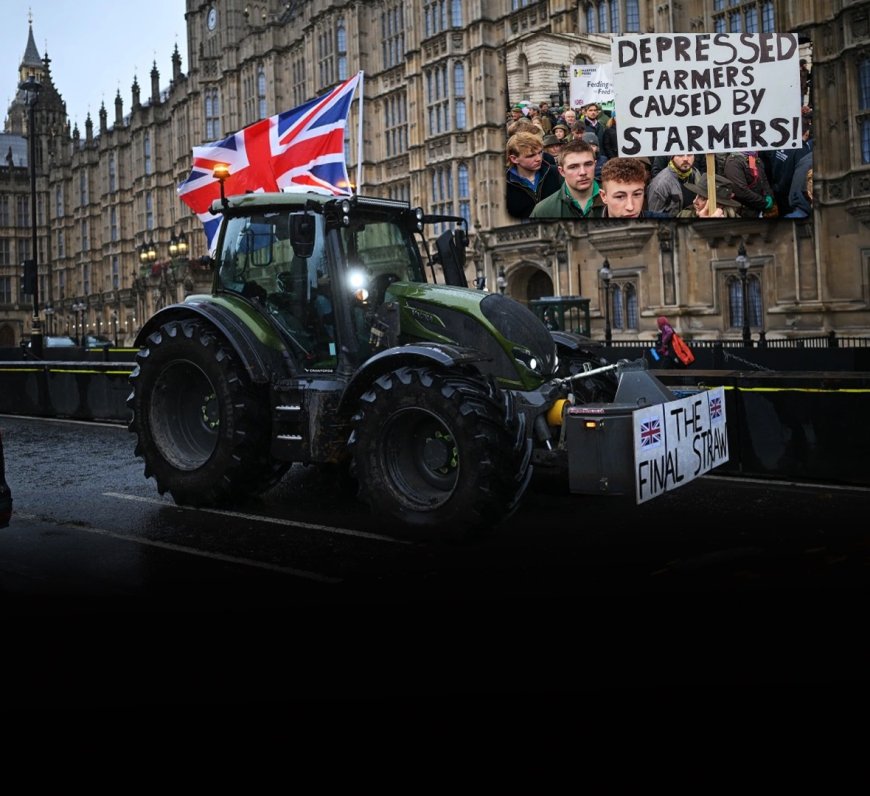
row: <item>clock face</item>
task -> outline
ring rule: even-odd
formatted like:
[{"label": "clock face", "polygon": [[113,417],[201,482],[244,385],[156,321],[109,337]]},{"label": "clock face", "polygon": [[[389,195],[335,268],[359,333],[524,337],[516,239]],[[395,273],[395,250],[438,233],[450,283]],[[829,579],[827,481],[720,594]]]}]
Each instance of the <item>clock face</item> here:
[{"label": "clock face", "polygon": [[208,10],[207,21],[207,26],[209,30],[214,30],[216,26],[217,22],[217,12],[216,8],[212,7]]}]

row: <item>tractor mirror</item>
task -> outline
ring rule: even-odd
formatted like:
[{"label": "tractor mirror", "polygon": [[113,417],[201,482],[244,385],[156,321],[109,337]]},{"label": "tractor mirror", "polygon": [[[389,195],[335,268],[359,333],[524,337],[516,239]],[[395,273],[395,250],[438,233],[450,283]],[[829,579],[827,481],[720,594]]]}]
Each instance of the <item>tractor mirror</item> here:
[{"label": "tractor mirror", "polygon": [[453,286],[468,287],[465,271],[466,251],[465,237],[461,229],[459,230],[447,230],[440,235],[435,242],[437,252],[435,257],[436,261],[441,263],[444,275],[445,283]]},{"label": "tractor mirror", "polygon": [[295,255],[302,258],[308,258],[312,256],[314,250],[315,236],[315,221],[313,216],[306,213],[294,215],[290,218],[291,227],[290,232],[291,244]]}]

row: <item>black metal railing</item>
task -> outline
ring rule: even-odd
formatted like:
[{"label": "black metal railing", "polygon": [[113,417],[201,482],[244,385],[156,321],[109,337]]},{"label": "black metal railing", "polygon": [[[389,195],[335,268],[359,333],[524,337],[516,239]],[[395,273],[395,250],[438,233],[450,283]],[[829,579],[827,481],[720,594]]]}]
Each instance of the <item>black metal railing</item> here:
[{"label": "black metal railing", "polygon": [[[751,347],[764,348],[792,349],[861,348],[870,348],[870,338],[864,337],[839,336],[833,331],[828,334],[802,337],[768,339],[762,331]],[[745,348],[742,339],[695,339],[687,335],[683,334],[684,339],[694,348]],[[618,348],[633,348],[646,345],[653,346],[658,338],[651,338],[643,339],[639,338],[632,340],[611,340],[611,347]],[[596,340],[599,344],[604,344],[604,340]]]}]

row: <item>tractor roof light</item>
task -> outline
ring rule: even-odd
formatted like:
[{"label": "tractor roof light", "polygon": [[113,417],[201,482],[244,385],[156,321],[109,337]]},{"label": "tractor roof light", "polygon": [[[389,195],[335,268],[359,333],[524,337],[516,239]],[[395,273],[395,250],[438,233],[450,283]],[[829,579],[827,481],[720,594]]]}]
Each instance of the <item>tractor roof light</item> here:
[{"label": "tractor roof light", "polygon": [[219,181],[220,187],[221,204],[226,208],[228,204],[226,197],[224,184],[230,175],[229,164],[219,163],[213,167],[213,177]]}]

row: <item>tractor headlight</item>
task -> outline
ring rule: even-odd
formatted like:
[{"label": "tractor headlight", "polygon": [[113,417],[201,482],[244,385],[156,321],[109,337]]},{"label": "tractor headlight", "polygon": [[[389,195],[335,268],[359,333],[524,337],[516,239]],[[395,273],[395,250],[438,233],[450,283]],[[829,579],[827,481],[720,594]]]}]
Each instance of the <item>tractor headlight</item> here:
[{"label": "tractor headlight", "polygon": [[362,269],[356,268],[348,271],[347,276],[347,283],[352,293],[358,301],[363,301],[367,300],[369,293],[367,289],[369,281],[368,274]]},{"label": "tractor headlight", "polygon": [[513,350],[513,354],[516,360],[524,365],[528,369],[536,373],[540,373],[540,362],[532,353],[525,349],[515,348]]}]

